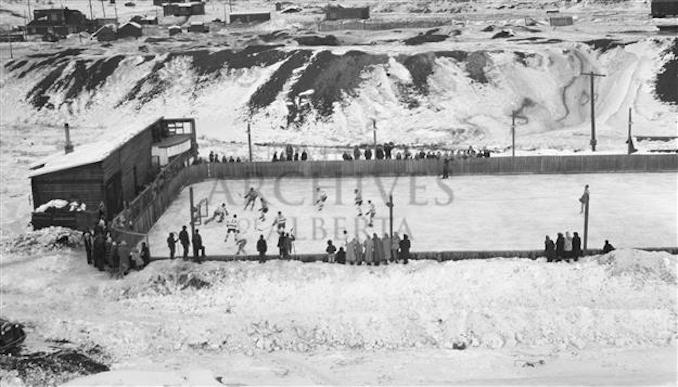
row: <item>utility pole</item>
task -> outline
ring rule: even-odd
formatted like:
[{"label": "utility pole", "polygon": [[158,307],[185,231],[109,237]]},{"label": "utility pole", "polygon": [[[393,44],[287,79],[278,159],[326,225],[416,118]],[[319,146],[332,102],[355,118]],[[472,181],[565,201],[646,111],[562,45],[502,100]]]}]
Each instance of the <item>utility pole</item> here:
[{"label": "utility pole", "polygon": [[251,125],[250,121],[248,121],[247,128],[248,143],[249,153],[249,161],[251,162],[253,161],[252,150],[251,131]]},{"label": "utility pole", "polygon": [[10,54],[10,59],[13,59],[13,54],[12,39],[11,30],[8,30],[7,33],[8,40],[9,44]]},{"label": "utility pole", "polygon": [[589,213],[589,209],[590,195],[588,195],[586,199],[585,208],[584,224],[583,249],[583,253],[586,254],[587,250],[588,233]]},{"label": "utility pole", "polygon": [[231,0],[229,0],[229,10],[232,14],[232,4]]},{"label": "utility pole", "polygon": [[633,144],[632,135],[632,108],[629,108],[628,125],[627,151],[629,155],[636,152],[637,151],[634,146]]},{"label": "utility pole", "polygon": [[391,256],[393,256],[393,249],[392,245],[393,237],[393,209],[394,205],[393,200],[393,196],[391,193],[389,196],[389,203],[388,201],[387,206],[389,209],[389,239],[391,252]]},{"label": "utility pole", "polygon": [[[117,7],[117,3],[113,3],[114,5],[114,10],[116,22],[117,25],[118,22],[118,18]],[[156,10],[157,12],[157,9]]]},{"label": "utility pole", "polygon": [[512,157],[515,157],[515,120],[517,112],[518,111],[513,110],[512,113],[512,122],[511,126],[512,140]]},{"label": "utility pole", "polygon": [[596,152],[596,144],[597,144],[595,132],[595,105],[594,82],[594,77],[603,77],[606,75],[589,72],[587,73],[582,73],[582,75],[586,75],[590,77],[590,92],[591,126],[591,138],[590,143],[592,151]]},{"label": "utility pole", "polygon": [[30,19],[31,11],[30,4],[30,0],[27,1],[28,16]]},{"label": "utility pole", "polygon": [[90,18],[93,22],[94,20],[92,4],[92,0],[89,0],[90,16]]},{"label": "utility pole", "polygon": [[104,0],[101,0],[102,9],[103,17],[104,18],[106,17],[104,4]]},{"label": "utility pole", "polygon": [[[191,239],[195,234],[194,215],[194,195],[193,186],[189,187],[190,213],[190,214]],[[193,256],[195,259],[196,255],[196,250],[194,249],[193,248],[194,252]]]}]

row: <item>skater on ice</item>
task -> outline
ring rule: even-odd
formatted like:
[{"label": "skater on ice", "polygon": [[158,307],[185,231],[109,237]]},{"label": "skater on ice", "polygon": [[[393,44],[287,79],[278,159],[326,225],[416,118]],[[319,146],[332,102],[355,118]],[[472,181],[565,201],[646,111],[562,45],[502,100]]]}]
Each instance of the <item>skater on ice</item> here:
[{"label": "skater on ice", "polygon": [[367,214],[368,218],[368,227],[373,227],[373,221],[376,214],[376,209],[375,205],[370,201],[372,200],[368,200],[368,210]]},{"label": "skater on ice", "polygon": [[275,219],[274,218],[273,226],[277,226],[277,232],[280,233],[284,232],[286,225],[286,219],[283,215],[281,211],[278,211],[278,213]]},{"label": "skater on ice", "polygon": [[362,209],[361,207],[363,202],[360,190],[356,188],[354,191],[355,196],[354,201],[354,203],[358,211],[358,216],[362,216]]},{"label": "skater on ice", "polygon": [[260,212],[259,220],[262,222],[266,222],[266,215],[269,211],[268,204],[266,200],[263,196],[260,196],[260,204],[261,206],[258,211]]},{"label": "skater on ice", "polygon": [[182,246],[183,250],[183,259],[186,260],[188,259],[189,245],[190,245],[189,236],[187,230],[187,226],[183,225],[185,226],[182,226],[182,231],[180,231],[179,236],[179,240]]},{"label": "skater on ice", "polygon": [[248,206],[250,207],[250,210],[254,210],[255,202],[258,196],[259,196],[257,191],[252,187],[251,186],[249,190],[247,193],[244,197],[246,200],[244,210],[247,210]]},{"label": "skater on ice", "polygon": [[315,205],[317,206],[318,210],[318,211],[322,211],[324,207],[324,204],[327,199],[328,196],[327,196],[326,192],[319,187],[317,187],[316,190],[316,200]]},{"label": "skater on ice", "polygon": [[247,241],[244,235],[243,236],[240,232],[236,232],[235,237],[235,241],[237,248],[236,254],[234,255],[246,255],[245,248]]},{"label": "skater on ice", "polygon": [[589,189],[589,185],[585,185],[584,191],[582,195],[579,199],[581,205],[580,209],[580,213],[581,215],[584,211],[585,207],[589,200],[589,196],[590,194]]},{"label": "skater on ice", "polygon": [[216,219],[217,219],[217,223],[222,223],[228,214],[225,203],[222,203],[221,206],[217,207],[213,212],[213,216],[205,221],[205,224],[207,224]]},{"label": "skater on ice", "polygon": [[239,229],[239,222],[236,214],[232,214],[234,215],[226,222],[227,229],[226,238],[225,236],[224,242],[228,242],[229,236],[232,232],[234,234],[234,238],[237,240]]}]

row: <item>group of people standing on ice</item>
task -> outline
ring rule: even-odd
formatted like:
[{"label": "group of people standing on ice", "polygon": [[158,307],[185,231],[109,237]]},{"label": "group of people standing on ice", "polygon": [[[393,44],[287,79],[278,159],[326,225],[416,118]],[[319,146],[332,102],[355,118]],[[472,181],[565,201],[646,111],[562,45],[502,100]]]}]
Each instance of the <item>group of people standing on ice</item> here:
[{"label": "group of people standing on ice", "polygon": [[374,232],[371,238],[368,236],[362,241],[356,236],[349,240],[348,232],[345,229],[343,236],[342,246],[337,249],[332,240],[327,241],[326,253],[327,255],[326,261],[330,263],[334,263],[356,265],[360,265],[364,263],[367,265],[376,265],[401,262],[406,265],[410,257],[411,242],[407,234],[403,235],[402,240],[396,232],[392,239],[385,233],[381,238]]}]

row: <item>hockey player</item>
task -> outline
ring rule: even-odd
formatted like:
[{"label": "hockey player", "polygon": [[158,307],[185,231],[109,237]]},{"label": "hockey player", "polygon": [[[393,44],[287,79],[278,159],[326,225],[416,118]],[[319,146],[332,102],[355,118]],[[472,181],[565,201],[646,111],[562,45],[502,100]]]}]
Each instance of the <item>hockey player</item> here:
[{"label": "hockey player", "polygon": [[257,191],[252,187],[251,186],[249,190],[247,193],[244,197],[246,201],[246,203],[244,209],[245,211],[251,203],[251,210],[255,209],[254,208],[255,202],[257,197],[259,196]]},{"label": "hockey player", "polygon": [[372,200],[368,200],[368,211],[366,215],[368,216],[368,227],[373,227],[373,220],[376,214],[376,209],[375,205],[370,201]]},{"label": "hockey player", "polygon": [[259,210],[260,214],[259,220],[263,223],[266,219],[265,216],[269,210],[267,201],[266,200],[263,196],[260,196],[260,202],[261,206]]},{"label": "hockey player", "polygon": [[361,209],[362,203],[362,198],[360,190],[356,188],[354,191],[355,195],[354,203],[357,208],[358,212],[358,216],[362,216],[362,207]]},{"label": "hockey player", "polygon": [[237,240],[237,235],[239,231],[238,229],[239,227],[239,223],[236,214],[233,214],[232,218],[228,219],[226,223],[227,229],[227,233],[224,242],[227,242],[231,233],[233,233],[236,240]]},{"label": "hockey player", "polygon": [[221,206],[216,208],[213,213],[213,216],[205,221],[205,225],[216,219],[218,223],[222,223],[228,214],[225,203],[222,203]]},{"label": "hockey player", "polygon": [[278,214],[274,220],[273,225],[273,226],[277,226],[277,232],[279,233],[284,232],[286,225],[286,218],[282,215],[281,211],[278,211]]},{"label": "hockey player", "polygon": [[235,235],[235,242],[237,247],[238,247],[237,251],[235,255],[246,255],[246,253],[244,249],[247,243],[247,241],[244,235],[241,235],[238,231]]},{"label": "hockey player", "polygon": [[317,187],[316,190],[316,198],[317,198],[315,203],[316,207],[317,205],[318,211],[322,211],[324,207],[324,204],[327,199],[328,196],[327,196],[326,192],[319,187]]}]

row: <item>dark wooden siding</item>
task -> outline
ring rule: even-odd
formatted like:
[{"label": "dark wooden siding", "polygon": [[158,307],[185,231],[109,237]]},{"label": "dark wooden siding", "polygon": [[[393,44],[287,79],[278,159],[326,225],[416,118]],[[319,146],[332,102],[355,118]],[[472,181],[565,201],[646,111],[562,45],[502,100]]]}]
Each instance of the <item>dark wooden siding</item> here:
[{"label": "dark wooden siding", "polygon": [[60,199],[69,200],[73,198],[85,202],[89,209],[95,209],[103,199],[103,173],[100,162],[83,166],[33,177],[31,181],[34,207],[35,208],[53,199]]},{"label": "dark wooden siding", "polygon": [[136,192],[134,182],[134,168],[136,165],[137,177],[137,185],[141,185],[150,182],[152,172],[151,159],[152,136],[150,127],[144,130],[111,154],[103,162],[103,181],[105,182],[118,172],[121,172],[121,183],[123,200],[131,201],[136,197]]}]

